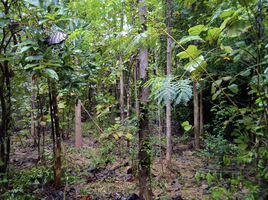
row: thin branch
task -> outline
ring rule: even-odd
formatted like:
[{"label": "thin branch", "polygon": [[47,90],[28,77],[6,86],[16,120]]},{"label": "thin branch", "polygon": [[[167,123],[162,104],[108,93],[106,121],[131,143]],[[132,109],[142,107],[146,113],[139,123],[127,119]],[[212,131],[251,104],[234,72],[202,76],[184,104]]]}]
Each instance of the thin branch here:
[{"label": "thin branch", "polygon": [[99,129],[103,134],[104,132],[97,124],[92,117],[85,108],[81,102],[81,105],[85,111],[91,119]]}]

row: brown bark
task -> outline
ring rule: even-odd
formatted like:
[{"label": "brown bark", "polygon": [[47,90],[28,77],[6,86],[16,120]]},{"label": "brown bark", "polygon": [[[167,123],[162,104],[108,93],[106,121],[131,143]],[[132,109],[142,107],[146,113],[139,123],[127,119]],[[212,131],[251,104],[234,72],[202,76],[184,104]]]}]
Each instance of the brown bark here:
[{"label": "brown bark", "polygon": [[[150,167],[151,161],[150,154],[147,152],[150,151],[149,140],[149,130],[148,105],[149,87],[145,88],[142,86],[140,86],[140,100],[142,105],[140,112],[141,117],[139,122],[139,164],[140,168],[139,181],[139,200],[152,200],[152,190],[150,184]],[[148,66],[148,51],[146,47],[141,46],[140,49],[140,67],[139,69],[140,79],[144,84],[147,80],[147,75],[146,70]],[[145,32],[147,28],[145,24],[146,22],[147,7],[143,5],[139,7],[139,14],[141,22],[143,26],[142,32]],[[138,4],[143,4],[144,0],[140,0]]]},{"label": "brown bark", "polygon": [[139,102],[138,97],[139,95],[137,87],[137,73],[138,63],[138,59],[136,59],[136,65],[134,67],[134,73],[133,71],[134,75],[134,86],[135,94],[135,98],[136,112],[137,120],[139,120],[139,112],[140,114],[139,107]]},{"label": "brown bark", "polygon": [[[167,99],[166,108],[166,114],[167,132],[166,131],[167,138],[167,142],[166,161],[166,168],[167,178],[170,179],[171,179],[171,159],[172,155],[171,136],[171,101],[168,97]],[[171,75],[171,38],[169,37],[167,37],[167,77],[170,77]],[[168,20],[167,24],[168,30],[168,32],[171,36],[171,32],[172,14],[172,4],[171,0],[168,0]]]},{"label": "brown bark", "polygon": [[55,189],[60,189],[61,170],[61,141],[59,124],[58,111],[57,100],[57,96],[55,84],[54,84],[52,88],[53,88],[52,91],[53,109],[53,114],[55,126],[56,140],[56,160],[54,160],[55,177],[54,178]]},{"label": "brown bark", "polygon": [[[120,77],[120,114],[121,126],[125,125],[124,124],[124,86],[123,88],[124,84],[124,82],[123,69]],[[119,60],[119,68],[122,68],[122,53],[120,53]]]},{"label": "brown bark", "polygon": [[195,148],[196,150],[200,149],[200,140],[199,135],[200,131],[199,122],[199,109],[198,94],[197,83],[198,82],[194,81],[193,89],[194,97],[194,128],[195,144]]},{"label": "brown bark", "polygon": [[75,107],[75,147],[78,148],[82,148],[83,143],[82,142],[82,137],[81,120],[81,100],[78,100],[77,106],[76,104]]}]

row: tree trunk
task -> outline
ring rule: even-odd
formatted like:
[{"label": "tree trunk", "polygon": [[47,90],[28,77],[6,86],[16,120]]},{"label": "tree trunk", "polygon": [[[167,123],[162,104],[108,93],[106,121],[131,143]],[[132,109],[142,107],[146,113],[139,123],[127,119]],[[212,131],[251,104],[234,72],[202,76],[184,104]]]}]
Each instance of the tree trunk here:
[{"label": "tree trunk", "polygon": [[[124,124],[124,86],[123,88],[124,84],[124,82],[123,69],[120,77],[120,114],[121,126],[125,125]],[[119,60],[119,68],[122,68],[122,53],[120,53]]]},{"label": "tree trunk", "polygon": [[137,120],[139,120],[139,112],[140,114],[139,109],[139,102],[138,97],[139,95],[137,87],[137,73],[138,63],[138,59],[136,59],[136,63],[134,67],[134,73],[133,71],[134,75],[134,86],[135,94],[135,98],[136,112]]},{"label": "tree trunk", "polygon": [[[142,105],[140,112],[140,117],[141,115],[139,126],[140,130],[139,131],[139,164],[140,168],[139,181],[139,200],[152,200],[152,192],[150,184],[150,168],[151,160],[149,150],[150,152],[149,141],[149,133],[148,102],[147,102],[149,94],[149,87],[145,88],[142,86],[147,80],[147,75],[146,70],[148,66],[148,51],[146,47],[140,46],[140,67],[139,72],[142,83],[140,87],[140,101]],[[145,24],[146,22],[147,7],[143,5],[144,6],[139,6],[139,12],[140,20],[143,27],[141,32],[145,32],[147,28]],[[140,0],[138,4],[143,4],[144,0]]]},{"label": "tree trunk", "polygon": [[82,138],[81,121],[81,100],[78,100],[77,106],[76,104],[75,107],[75,146],[76,148],[80,148],[81,149],[83,144],[82,142]]},{"label": "tree trunk", "polygon": [[[166,131],[167,138],[167,142],[166,161],[166,168],[167,178],[170,179],[171,179],[171,161],[172,155],[171,136],[171,102],[170,98],[167,98],[166,109],[166,114],[167,132]],[[171,38],[169,37],[167,37],[167,77],[169,78],[171,75]],[[172,14],[172,4],[171,0],[168,0],[168,20],[167,24],[168,30],[168,32],[171,36],[171,32]],[[169,95],[170,95],[169,91],[168,94]]]},{"label": "tree trunk", "polygon": [[200,149],[200,142],[199,135],[200,131],[199,116],[199,109],[198,94],[197,83],[195,80],[193,85],[194,101],[194,128],[195,144],[195,148],[196,150]]}]

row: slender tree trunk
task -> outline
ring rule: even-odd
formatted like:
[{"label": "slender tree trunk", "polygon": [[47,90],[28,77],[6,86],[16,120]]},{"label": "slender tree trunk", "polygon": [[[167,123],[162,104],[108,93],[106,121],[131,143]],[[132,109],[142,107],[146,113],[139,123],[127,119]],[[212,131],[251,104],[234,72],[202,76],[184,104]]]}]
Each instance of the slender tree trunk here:
[{"label": "slender tree trunk", "polygon": [[[128,78],[126,91],[127,99],[127,134],[129,134],[129,125],[130,109],[130,80],[131,72],[132,62],[131,58],[130,58]],[[127,139],[127,147],[129,147],[130,146],[129,141],[129,139]]]},{"label": "slender tree trunk", "polygon": [[56,154],[55,169],[55,176],[56,174],[54,181],[55,179],[55,189],[60,189],[61,171],[61,142],[60,131],[59,124],[58,111],[57,100],[57,96],[55,84],[53,86],[52,92],[53,102],[53,106],[54,116],[55,124],[56,142],[57,150]]},{"label": "slender tree trunk", "polygon": [[197,83],[198,82],[194,81],[193,89],[194,97],[194,130],[195,142],[195,146],[196,150],[200,149],[200,142],[199,135],[200,131],[199,116],[199,109],[198,94]]},{"label": "slender tree trunk", "polygon": [[[166,114],[167,132],[166,131],[167,138],[167,142],[166,161],[166,171],[168,179],[171,179],[171,162],[172,154],[171,135],[171,102],[170,98],[167,98],[166,110]],[[171,38],[169,37],[167,37],[167,77],[170,77],[171,75]],[[167,25],[168,29],[168,33],[171,35],[172,14],[172,1],[170,0],[168,0],[168,20]]]},{"label": "slender tree trunk", "polygon": [[[124,123],[124,78],[123,73],[124,75],[123,70],[120,77],[120,116],[121,124],[123,127]],[[122,53],[120,53],[119,60],[119,68],[122,68]]]},{"label": "slender tree trunk", "polygon": [[203,114],[204,110],[203,105],[203,90],[201,90],[200,93],[200,133],[203,138],[204,136],[204,121]]},{"label": "slender tree trunk", "polygon": [[[151,160],[149,150],[150,152],[149,139],[149,133],[148,102],[147,102],[149,94],[149,88],[144,88],[143,86],[140,86],[140,100],[142,104],[140,114],[141,116],[139,126],[140,130],[139,131],[139,164],[140,168],[139,181],[139,200],[152,200],[152,192],[150,184],[150,168]],[[140,80],[142,81],[142,85],[147,81],[147,75],[146,70],[148,66],[148,51],[146,47],[141,46],[140,49],[140,70],[139,68]],[[143,5],[139,7],[139,14],[141,22],[143,27],[141,32],[145,32],[147,28],[145,24],[146,22],[147,7]],[[143,4],[144,0],[140,0],[138,4]]]},{"label": "slender tree trunk", "polygon": [[134,73],[133,71],[134,75],[134,86],[135,94],[135,98],[136,112],[137,120],[139,120],[139,112],[140,114],[139,107],[139,102],[138,97],[139,95],[137,85],[137,72],[138,64],[138,60],[136,57],[136,65],[134,67]]},{"label": "slender tree trunk", "polygon": [[75,107],[75,147],[78,148],[82,148],[83,143],[82,142],[82,138],[81,121],[81,100],[78,100],[77,106],[76,104]]}]

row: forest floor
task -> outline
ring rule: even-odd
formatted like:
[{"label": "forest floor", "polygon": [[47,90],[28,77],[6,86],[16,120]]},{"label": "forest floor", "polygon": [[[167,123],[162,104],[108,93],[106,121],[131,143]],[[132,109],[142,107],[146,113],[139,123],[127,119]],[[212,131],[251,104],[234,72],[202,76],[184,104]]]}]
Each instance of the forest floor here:
[{"label": "forest floor", "polygon": [[[26,191],[31,195],[32,199],[58,199],[105,200],[124,200],[123,196],[127,197],[133,193],[139,194],[138,189],[138,179],[137,175],[138,163],[136,153],[126,147],[126,142],[121,140],[110,142],[106,141],[94,140],[89,137],[83,137],[83,149],[77,150],[74,146],[74,139],[63,140],[62,147],[62,186],[60,190],[56,191],[53,186],[53,164],[51,161],[53,157],[52,144],[45,146],[44,153],[46,156],[46,161],[39,160],[37,148],[32,145],[32,139],[23,140],[16,138],[13,139],[13,149],[11,157],[11,172],[18,173],[17,177],[20,179],[28,173],[29,178],[25,181],[26,186]],[[208,179],[199,177],[200,181],[197,182],[195,177],[198,169],[200,176],[203,172],[208,173],[218,172],[221,168],[213,164],[213,160],[203,156],[198,155],[193,148],[193,138],[183,141],[173,142],[172,175],[170,180],[165,178],[165,159],[159,157],[159,144],[155,144],[153,149],[151,177],[152,190],[154,199],[173,199],[177,200],[204,199],[212,199],[211,195],[211,191],[215,184],[208,184]],[[161,145],[162,153],[165,156],[165,147]],[[242,188],[243,197],[248,190]],[[230,184],[224,183],[226,189],[230,188]],[[223,194],[220,199],[226,199]],[[114,140],[113,137],[108,140]]]}]

